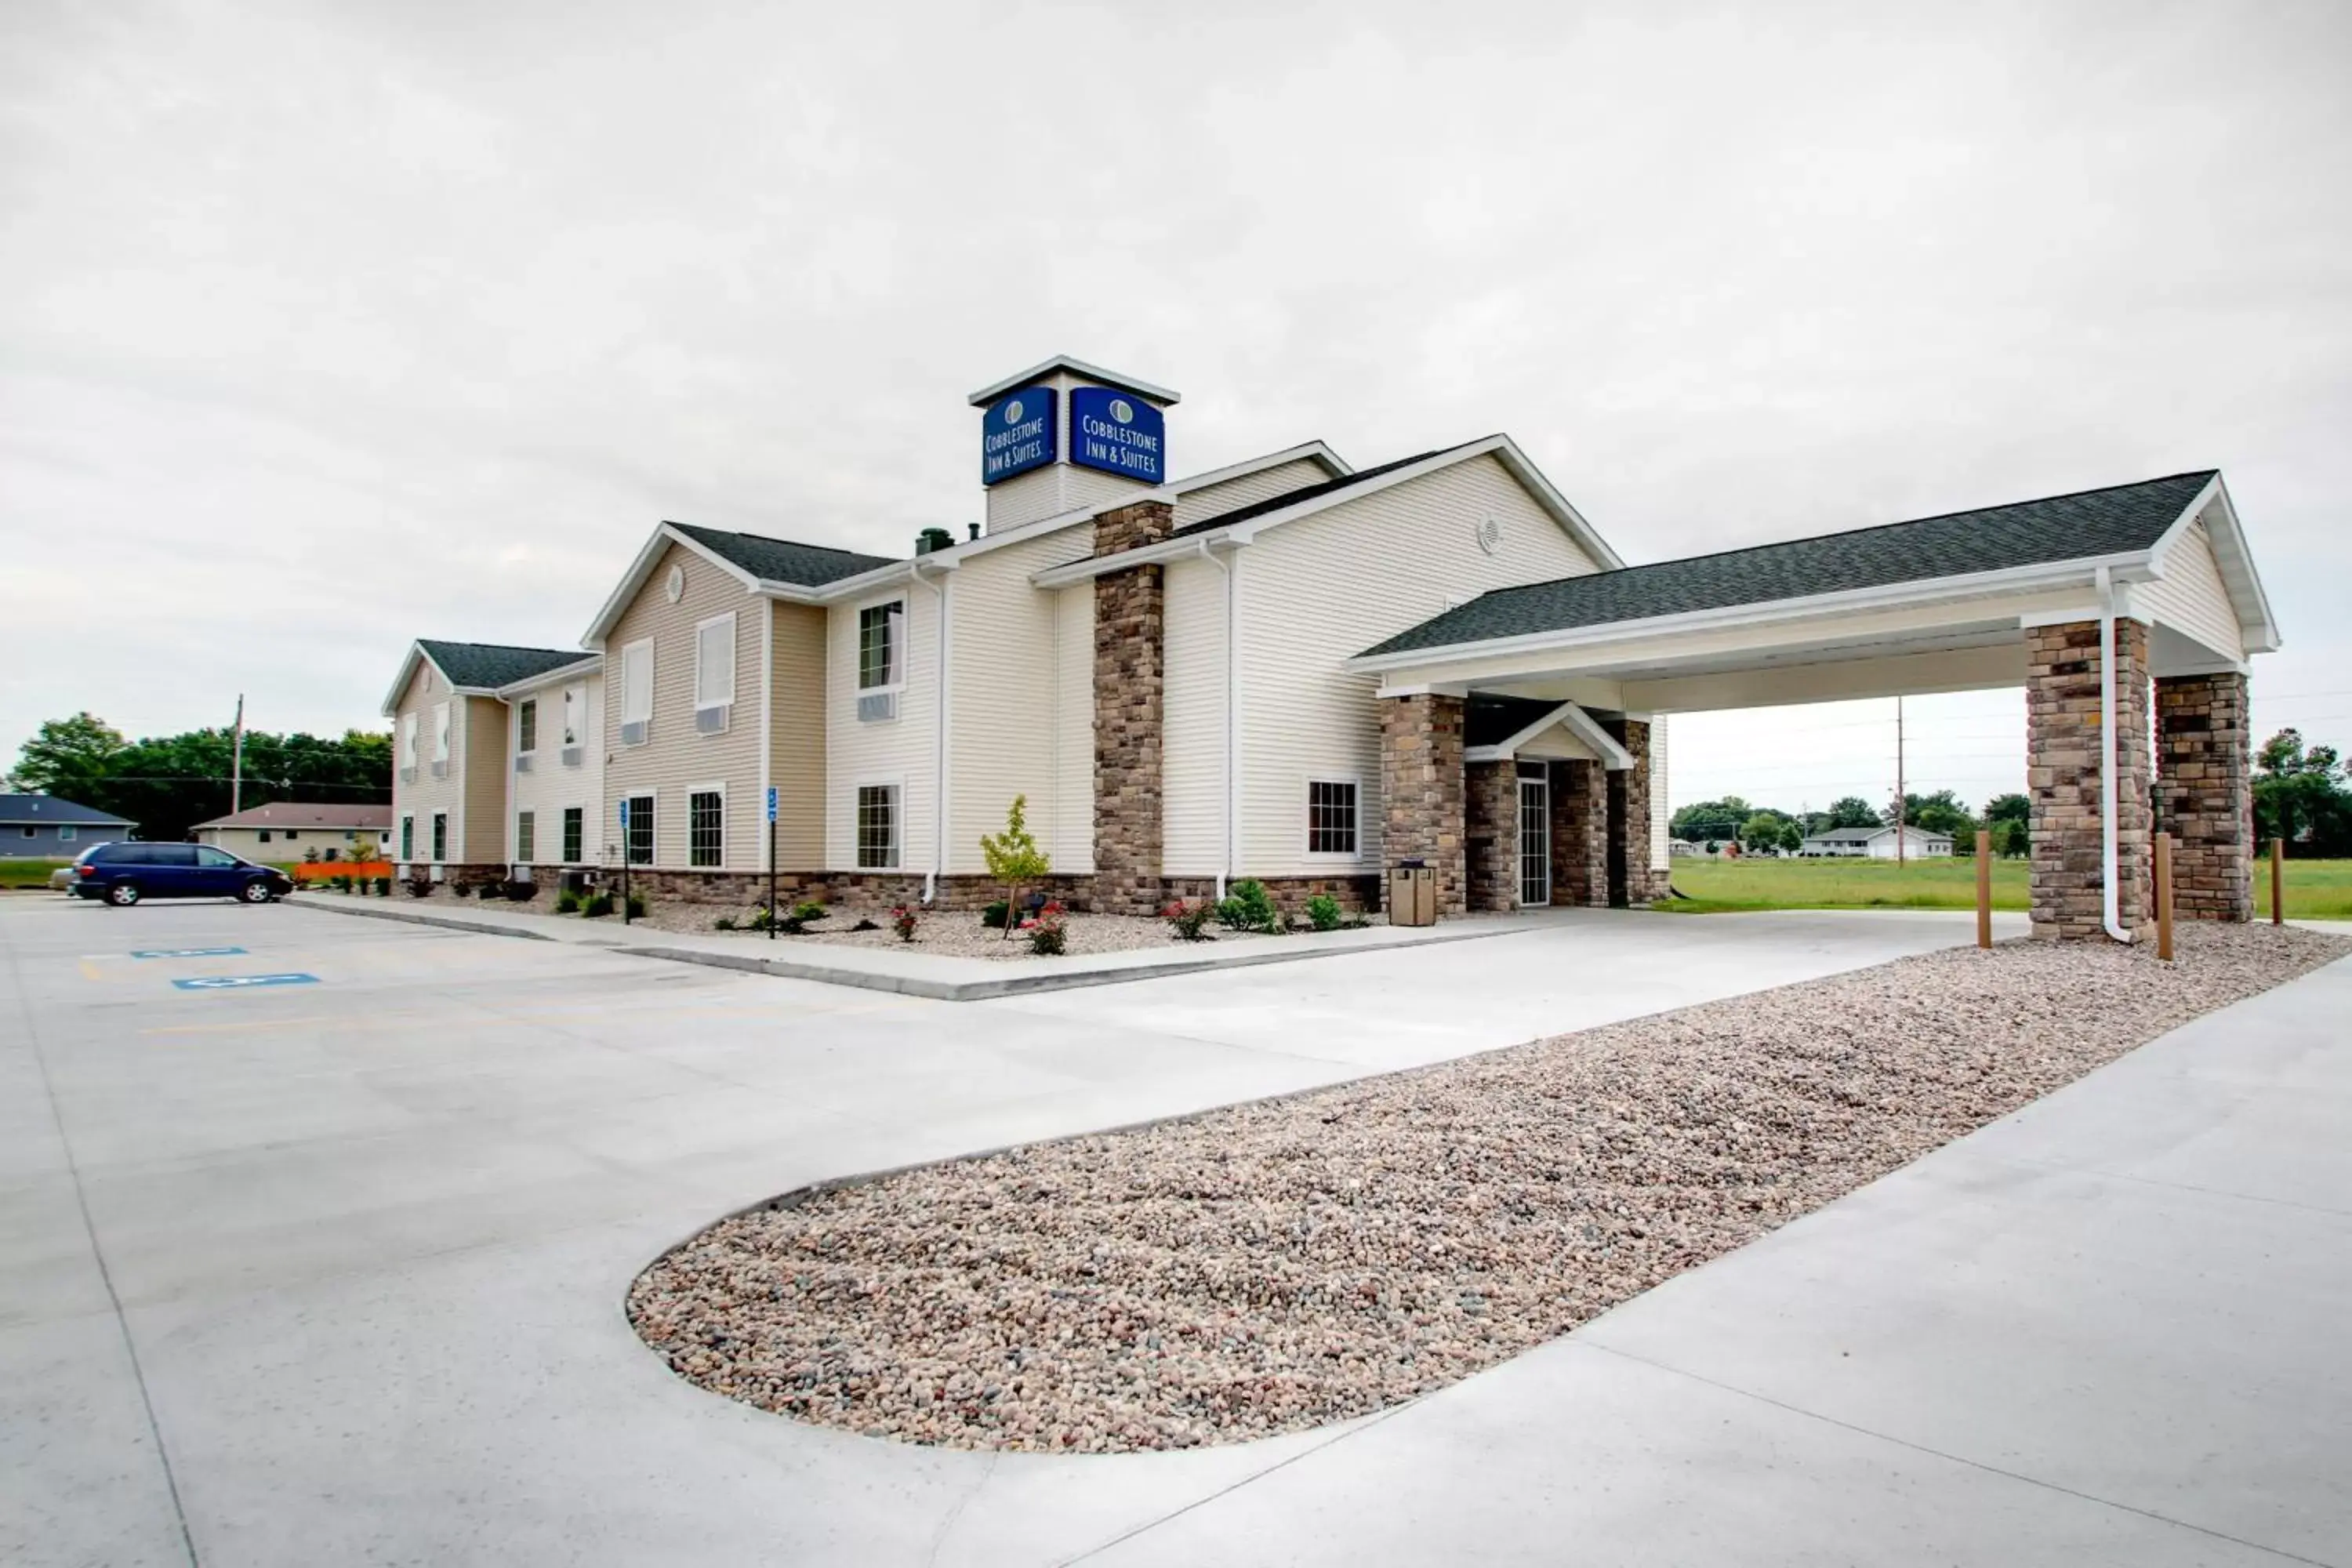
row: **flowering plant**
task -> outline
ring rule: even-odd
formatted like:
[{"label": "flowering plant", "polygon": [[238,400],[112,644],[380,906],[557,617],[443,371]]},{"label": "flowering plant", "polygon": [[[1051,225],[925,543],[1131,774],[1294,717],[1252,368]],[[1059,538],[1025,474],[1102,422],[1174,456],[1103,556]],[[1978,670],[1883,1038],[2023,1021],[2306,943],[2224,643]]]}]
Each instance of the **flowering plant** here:
[{"label": "flowering plant", "polygon": [[1027,924],[1032,952],[1038,955],[1057,955],[1066,952],[1065,908],[1059,901],[1048,901]]},{"label": "flowering plant", "polygon": [[1160,911],[1160,917],[1167,921],[1178,938],[1186,942],[1211,940],[1204,928],[1217,911],[1213,901],[1203,900],[1188,902],[1178,899]]},{"label": "flowering plant", "polygon": [[918,913],[912,907],[901,904],[893,908],[890,912],[891,926],[901,942],[910,943],[915,940],[919,921]]}]

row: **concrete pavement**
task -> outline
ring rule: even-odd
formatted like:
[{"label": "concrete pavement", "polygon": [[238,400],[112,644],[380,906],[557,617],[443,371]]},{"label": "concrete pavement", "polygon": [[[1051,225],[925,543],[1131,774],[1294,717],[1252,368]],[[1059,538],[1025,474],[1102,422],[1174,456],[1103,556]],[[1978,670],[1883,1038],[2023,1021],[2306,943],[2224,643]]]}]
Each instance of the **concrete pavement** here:
[{"label": "concrete pavement", "polygon": [[[1813,1560],[2085,1561],[2267,1561],[2347,1527],[2295,1447],[2342,1425],[2345,1362],[2317,1325],[2344,1312],[2347,1169],[2335,1145],[2352,1082],[2332,1033],[2352,982],[2341,968],[2200,1025],[1960,1145],[1478,1379],[1367,1423],[1234,1448],[1073,1460],[926,1451],[802,1426],[704,1394],[673,1379],[625,1325],[621,1295],[646,1260],[721,1212],[808,1181],[1299,1089],[1968,941],[1966,916],[1594,917],[1492,940],[994,1002],[949,1005],[283,909],[157,905],[123,912],[41,900],[0,901],[0,1561],[14,1563],[957,1563]],[[173,977],[307,972],[315,984],[185,992]],[[213,946],[247,954],[132,960],[131,951]]]}]

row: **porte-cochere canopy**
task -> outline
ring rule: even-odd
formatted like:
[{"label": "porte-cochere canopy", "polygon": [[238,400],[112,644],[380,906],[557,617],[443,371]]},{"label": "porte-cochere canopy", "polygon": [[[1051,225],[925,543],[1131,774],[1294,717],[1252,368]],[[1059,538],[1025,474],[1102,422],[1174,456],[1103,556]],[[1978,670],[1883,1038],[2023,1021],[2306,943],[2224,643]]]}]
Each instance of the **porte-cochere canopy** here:
[{"label": "porte-cochere canopy", "polygon": [[[2033,916],[2037,934],[2129,936],[2148,912],[2147,852],[2154,827],[2176,834],[2182,913],[2240,920],[2251,913],[2245,683],[2249,658],[2279,646],[2270,608],[2221,473],[2206,471],[1488,592],[1364,651],[1352,664],[1381,678],[1392,802],[1390,858],[1431,859],[1457,908],[1513,878],[1474,863],[1481,847],[1533,840],[1476,819],[1504,798],[1476,770],[1528,762],[1465,747],[1462,704],[1507,699],[1577,714],[1632,753],[1634,767],[1608,770],[1587,746],[1598,784],[1582,784],[1557,746],[1548,765],[1552,797],[1624,799],[1614,810],[1587,813],[1599,849],[1553,835],[1554,852],[1597,864],[1605,851],[1615,901],[1637,901],[1655,889],[1646,871],[1647,723],[1671,712],[2021,686],[2029,691],[2029,786],[2033,804]],[[2158,728],[2158,784],[2147,768],[2152,706]]]}]

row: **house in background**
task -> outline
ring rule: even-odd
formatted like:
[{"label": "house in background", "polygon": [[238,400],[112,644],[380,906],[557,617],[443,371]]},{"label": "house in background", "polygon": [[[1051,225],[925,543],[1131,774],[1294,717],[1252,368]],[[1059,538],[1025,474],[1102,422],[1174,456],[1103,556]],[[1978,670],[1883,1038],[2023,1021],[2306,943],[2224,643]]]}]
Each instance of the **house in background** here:
[{"label": "house in background", "polygon": [[130,837],[134,825],[126,819],[46,794],[0,794],[0,858],[73,858],[94,844]]},{"label": "house in background", "polygon": [[[1805,837],[1798,853],[1801,858],[1864,858],[1890,860],[1898,858],[1897,829],[1891,826],[1841,828]],[[1953,840],[1949,836],[1932,833],[1908,825],[1903,830],[1903,854],[1915,858],[1949,858],[1953,851]]]},{"label": "house in background", "polygon": [[393,808],[387,805],[352,805],[277,802],[247,809],[196,825],[193,832],[197,842],[215,846],[245,858],[271,864],[306,860],[315,849],[319,859],[367,861],[382,858],[390,846]]}]

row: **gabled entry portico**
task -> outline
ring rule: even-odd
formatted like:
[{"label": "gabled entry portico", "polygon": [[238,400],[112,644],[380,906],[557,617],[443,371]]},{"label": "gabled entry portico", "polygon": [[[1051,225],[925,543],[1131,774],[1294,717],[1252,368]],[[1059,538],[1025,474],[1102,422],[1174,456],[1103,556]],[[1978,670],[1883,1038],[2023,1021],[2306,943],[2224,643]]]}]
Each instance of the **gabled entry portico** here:
[{"label": "gabled entry portico", "polygon": [[1569,863],[1600,847],[1608,897],[1563,878],[1580,902],[1646,902],[1664,880],[1648,829],[1652,718],[1674,712],[2016,686],[2028,689],[2033,926],[2038,936],[2129,938],[2147,918],[2149,843],[2159,826],[2179,841],[2183,916],[2242,921],[2251,915],[2246,660],[2278,645],[2268,605],[2221,475],[2210,471],[1709,556],[1612,570],[1490,593],[1367,650],[1353,664],[1381,679],[1389,863],[1421,858],[1435,868],[1441,909],[1509,907],[1501,816],[1519,804],[1485,768],[1516,776],[1547,744],[1582,751],[1586,773],[1551,771],[1570,756],[1544,757],[1553,843],[1561,843],[1562,801],[1589,803],[1566,836]]}]

